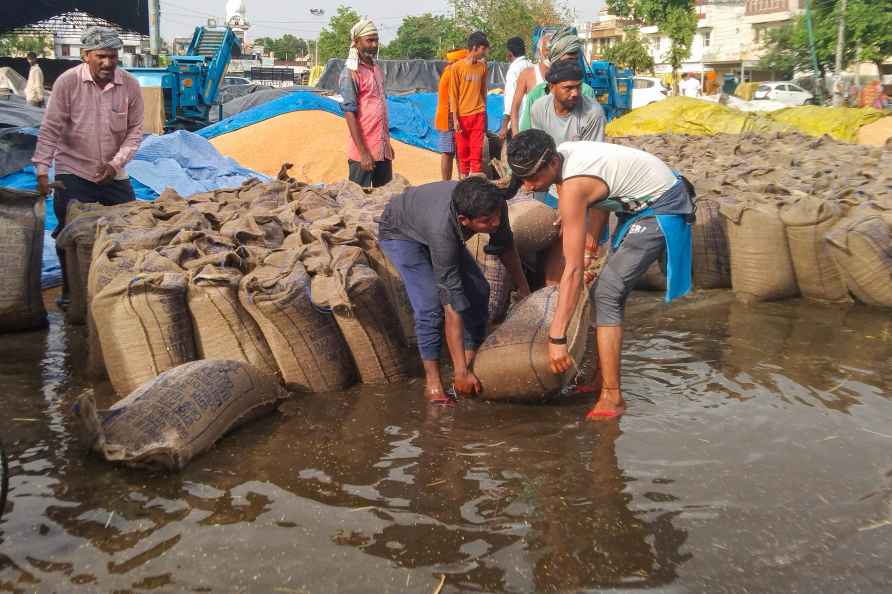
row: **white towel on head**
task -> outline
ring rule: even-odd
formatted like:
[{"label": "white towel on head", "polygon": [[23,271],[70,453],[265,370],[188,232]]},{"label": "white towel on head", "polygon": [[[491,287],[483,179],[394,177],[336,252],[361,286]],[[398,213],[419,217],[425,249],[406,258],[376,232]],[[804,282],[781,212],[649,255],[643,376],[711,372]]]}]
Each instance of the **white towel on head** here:
[{"label": "white towel on head", "polygon": [[366,18],[363,18],[351,28],[351,45],[346,62],[346,68],[354,71],[358,69],[359,63],[359,54],[355,44],[357,39],[375,34],[378,34],[378,30],[372,21]]}]

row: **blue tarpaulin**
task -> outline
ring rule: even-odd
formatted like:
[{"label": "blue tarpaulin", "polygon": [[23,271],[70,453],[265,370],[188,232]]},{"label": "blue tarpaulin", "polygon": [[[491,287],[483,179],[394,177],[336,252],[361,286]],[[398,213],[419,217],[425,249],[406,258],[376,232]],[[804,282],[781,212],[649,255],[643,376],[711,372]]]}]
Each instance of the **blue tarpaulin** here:
[{"label": "blue tarpaulin", "polygon": [[[411,95],[388,97],[389,128],[392,137],[396,140],[415,146],[433,151],[437,151],[437,135],[433,125],[437,102],[437,93],[419,93]],[[334,99],[309,92],[295,92],[230,117],[196,132],[202,136],[209,139],[250,126],[262,121],[295,111],[315,110],[324,111],[342,117],[343,113],[340,103]],[[503,115],[503,97],[499,95],[489,95],[487,105],[489,131],[496,131],[500,128]]]}]

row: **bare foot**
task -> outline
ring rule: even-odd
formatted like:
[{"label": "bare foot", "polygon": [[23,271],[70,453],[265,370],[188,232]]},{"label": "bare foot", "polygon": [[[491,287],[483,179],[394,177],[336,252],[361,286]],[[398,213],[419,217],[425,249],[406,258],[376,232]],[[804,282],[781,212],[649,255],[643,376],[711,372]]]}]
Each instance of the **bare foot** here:
[{"label": "bare foot", "polygon": [[429,404],[436,405],[450,405],[454,403],[454,399],[443,390],[442,386],[427,386],[425,393]]},{"label": "bare foot", "polygon": [[586,420],[591,421],[609,420],[616,419],[624,413],[626,408],[622,395],[619,389],[603,388],[599,400],[586,416]]}]

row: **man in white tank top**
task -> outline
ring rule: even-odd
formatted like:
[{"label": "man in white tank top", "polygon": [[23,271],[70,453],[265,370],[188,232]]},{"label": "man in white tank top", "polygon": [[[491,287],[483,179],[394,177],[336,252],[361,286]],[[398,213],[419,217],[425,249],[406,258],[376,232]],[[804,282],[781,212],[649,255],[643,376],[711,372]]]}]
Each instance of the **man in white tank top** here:
[{"label": "man in white tank top", "polygon": [[636,149],[598,142],[566,142],[556,147],[552,138],[542,130],[528,130],[514,137],[508,147],[508,160],[512,171],[529,191],[544,191],[554,184],[557,189],[565,264],[560,283],[558,304],[549,332],[549,353],[551,370],[557,374],[564,373],[574,364],[567,351],[566,330],[583,284],[584,259],[588,220],[599,228],[588,229],[590,237],[599,237],[607,217],[586,217],[589,208],[615,212],[619,221],[606,266],[591,290],[596,315],[598,355],[601,376],[595,383],[599,399],[587,418],[591,420],[616,418],[624,412],[625,405],[620,388],[620,361],[623,332],[622,326],[625,302],[636,282],[652,264],[667,254],[667,301],[686,294],[691,284],[691,243],[690,226],[694,209],[692,200],[693,188],[657,157]]}]

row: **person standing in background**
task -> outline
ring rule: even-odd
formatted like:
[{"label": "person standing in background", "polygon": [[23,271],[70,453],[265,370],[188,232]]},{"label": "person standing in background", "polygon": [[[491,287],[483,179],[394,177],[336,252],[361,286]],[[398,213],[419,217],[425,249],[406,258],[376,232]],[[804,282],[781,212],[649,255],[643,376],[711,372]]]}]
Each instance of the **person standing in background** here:
[{"label": "person standing in background", "polygon": [[486,102],[487,84],[487,71],[486,58],[490,48],[490,44],[485,34],[478,31],[471,34],[468,39],[468,56],[453,65],[450,80],[449,104],[455,131],[455,138],[459,164],[459,173],[462,178],[482,172],[482,156],[487,124]]},{"label": "person standing in background", "polygon": [[504,102],[504,115],[502,125],[498,135],[503,142],[517,129],[511,120],[512,103],[520,74],[534,65],[525,55],[525,46],[523,40],[519,37],[513,37],[507,41],[508,59],[510,65],[506,74],[503,98]]},{"label": "person standing in background", "polygon": [[698,98],[701,94],[701,86],[700,81],[690,75],[689,73],[685,72],[682,77],[682,81],[680,85],[680,89],[683,96]]},{"label": "person standing in background", "polygon": [[522,71],[518,77],[512,97],[506,99],[511,105],[510,117],[512,133],[516,134],[521,130],[520,125],[523,115],[522,108],[525,102],[526,95],[534,88],[544,82],[550,65],[548,58],[548,46],[551,39],[551,35],[543,34],[540,39],[537,46],[538,63]]},{"label": "person standing in background", "polygon": [[44,83],[45,85],[44,73],[38,64],[37,55],[33,52],[28,52],[27,56],[27,60],[30,66],[28,78],[25,92],[27,104],[37,107],[44,107]]},{"label": "person standing in background", "polygon": [[468,49],[463,48],[451,51],[446,54],[447,65],[441,75],[438,88],[438,101],[434,124],[438,134],[438,150],[441,154],[441,175],[443,181],[452,180],[453,162],[455,155],[455,137],[451,114],[449,106],[450,78],[452,74],[451,66],[457,61],[466,58],[468,53]]},{"label": "person standing in background", "polygon": [[343,98],[342,106],[348,129],[348,163],[349,179],[363,187],[379,187],[391,182],[393,175],[392,162],[395,155],[390,141],[388,116],[383,71],[376,62],[379,43],[378,31],[373,22],[363,18],[351,28],[352,43],[346,63],[339,80],[340,93]]},{"label": "person standing in background", "polygon": [[[82,36],[84,63],[66,71],[57,79],[40,129],[33,161],[36,167],[39,193],[44,196],[50,194],[49,171],[55,162],[55,180],[65,186],[54,191],[54,211],[59,223],[52,236],[57,237],[65,225],[69,201],[114,205],[136,200],[125,166],[138,151],[143,135],[143,97],[139,83],[130,73],[118,68],[118,52],[124,45],[115,30],[102,27],[91,27]],[[57,248],[63,274],[63,293],[57,303],[64,308],[68,303],[68,284],[65,278],[65,257]]]}]

